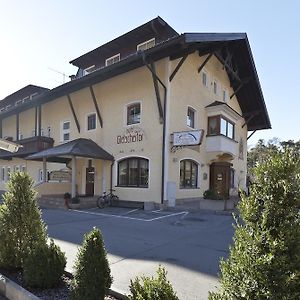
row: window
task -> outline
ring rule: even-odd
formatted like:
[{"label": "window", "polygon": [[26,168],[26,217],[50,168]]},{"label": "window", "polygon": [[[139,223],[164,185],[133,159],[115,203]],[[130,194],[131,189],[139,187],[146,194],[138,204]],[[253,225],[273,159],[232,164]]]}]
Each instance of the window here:
[{"label": "window", "polygon": [[137,103],[127,106],[127,125],[137,124],[140,123],[141,113],[141,107],[140,103]]},{"label": "window", "polygon": [[202,75],[201,78],[203,86],[208,87],[208,75],[206,71],[202,71]]},{"label": "window", "polygon": [[232,139],[234,139],[234,123],[233,123],[224,117],[222,116],[214,116],[208,118],[208,135],[218,135],[220,134]]},{"label": "window", "polygon": [[180,188],[197,188],[198,172],[198,164],[191,160],[182,160],[180,163]]},{"label": "window", "polygon": [[235,178],[234,179],[235,171],[233,168],[230,168],[230,188],[234,188],[235,186],[234,184]]},{"label": "window", "polygon": [[190,128],[195,128],[195,110],[190,107],[188,107],[187,116],[187,126],[192,127]]},{"label": "window", "polygon": [[11,168],[9,167],[8,166],[6,170],[7,172],[7,180],[11,179],[10,178]]},{"label": "window", "polygon": [[63,123],[62,121],[61,130],[61,140],[62,142],[69,141],[70,139],[70,121],[64,121]]},{"label": "window", "polygon": [[118,54],[113,56],[107,59],[106,60],[105,65],[107,66],[111,65],[120,61],[120,53]]},{"label": "window", "polygon": [[87,130],[92,130],[96,129],[96,114],[94,113],[92,113],[88,115],[87,118]]},{"label": "window", "polygon": [[155,46],[155,38],[153,38],[149,40],[137,45],[137,51],[142,50],[146,50]]},{"label": "window", "polygon": [[25,172],[24,173],[26,172],[26,167],[27,166],[23,165],[21,167],[21,172]]},{"label": "window", "polygon": [[226,102],[228,101],[228,94],[227,90],[224,89],[223,92],[223,101]]},{"label": "window", "polygon": [[132,158],[128,158],[123,160],[118,163],[118,186],[127,187],[139,187],[146,188],[148,187],[149,171],[149,162],[148,160],[143,158],[134,157]]},{"label": "window", "polygon": [[216,96],[218,93],[218,85],[216,81],[214,81],[213,84],[213,91]]}]

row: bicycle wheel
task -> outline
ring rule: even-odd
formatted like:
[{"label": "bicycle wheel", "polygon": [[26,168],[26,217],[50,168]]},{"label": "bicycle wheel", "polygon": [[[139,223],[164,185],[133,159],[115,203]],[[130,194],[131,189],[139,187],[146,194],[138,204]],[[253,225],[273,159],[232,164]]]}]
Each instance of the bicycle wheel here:
[{"label": "bicycle wheel", "polygon": [[105,202],[106,202],[104,197],[102,196],[100,196],[97,200],[97,204],[98,208],[102,209],[103,208],[105,207]]}]

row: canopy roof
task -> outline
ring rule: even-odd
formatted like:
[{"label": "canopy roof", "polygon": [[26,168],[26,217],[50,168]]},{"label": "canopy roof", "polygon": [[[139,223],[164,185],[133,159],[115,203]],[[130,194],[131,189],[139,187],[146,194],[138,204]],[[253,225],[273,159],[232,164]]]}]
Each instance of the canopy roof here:
[{"label": "canopy roof", "polygon": [[50,161],[55,162],[68,162],[72,156],[85,157],[113,161],[114,157],[93,141],[91,139],[79,138],[63,144],[35,153],[25,158],[28,160],[35,160],[39,161],[45,158]]}]

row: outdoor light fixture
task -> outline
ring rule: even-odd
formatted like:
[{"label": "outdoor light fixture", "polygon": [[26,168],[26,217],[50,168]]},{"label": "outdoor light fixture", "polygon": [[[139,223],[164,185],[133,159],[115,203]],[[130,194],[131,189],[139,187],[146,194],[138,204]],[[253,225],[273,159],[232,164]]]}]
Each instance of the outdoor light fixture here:
[{"label": "outdoor light fixture", "polygon": [[8,151],[14,153],[18,151],[19,149],[20,148],[24,146],[17,144],[13,142],[2,139],[0,139],[0,149]]}]

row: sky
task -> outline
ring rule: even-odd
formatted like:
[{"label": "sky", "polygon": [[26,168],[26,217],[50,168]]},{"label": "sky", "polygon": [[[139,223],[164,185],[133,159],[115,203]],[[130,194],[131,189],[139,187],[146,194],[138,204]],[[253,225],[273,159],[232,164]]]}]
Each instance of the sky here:
[{"label": "sky", "polygon": [[64,77],[67,81],[70,75],[76,73],[76,68],[69,64],[71,60],[105,43],[159,15],[179,33],[190,32],[246,32],[250,43],[262,89],[272,126],[271,130],[258,130],[247,142],[252,146],[261,138],[267,140],[277,136],[280,140],[300,140],[300,77],[298,73],[300,69],[300,0],[257,0],[245,1],[241,0],[189,1],[163,0],[142,1],[115,1],[111,2],[90,0],[43,0],[16,0],[12,1],[0,0],[0,65],[2,70],[0,74],[0,99],[29,84],[52,88],[63,83]]}]

